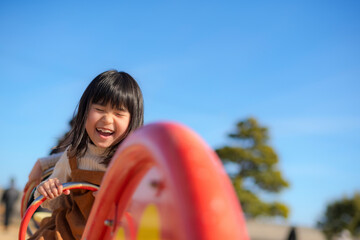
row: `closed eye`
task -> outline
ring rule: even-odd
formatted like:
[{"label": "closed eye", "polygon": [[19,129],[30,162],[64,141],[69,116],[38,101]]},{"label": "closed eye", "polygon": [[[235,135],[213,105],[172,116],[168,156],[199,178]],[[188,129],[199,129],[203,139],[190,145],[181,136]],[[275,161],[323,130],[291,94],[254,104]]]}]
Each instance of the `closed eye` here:
[{"label": "closed eye", "polygon": [[121,116],[125,116],[123,115],[125,114],[121,113],[118,112],[114,114],[119,117]]},{"label": "closed eye", "polygon": [[95,108],[96,111],[103,112],[104,110],[99,108]]}]

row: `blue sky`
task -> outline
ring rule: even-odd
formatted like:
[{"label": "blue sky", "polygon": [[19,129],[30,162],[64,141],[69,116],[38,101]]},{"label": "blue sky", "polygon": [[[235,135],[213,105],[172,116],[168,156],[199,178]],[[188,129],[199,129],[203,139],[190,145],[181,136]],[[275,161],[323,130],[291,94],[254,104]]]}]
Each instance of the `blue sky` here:
[{"label": "blue sky", "polygon": [[84,89],[97,74],[109,69],[116,69],[128,72],[136,78],[143,91],[145,102],[145,123],[166,120],[181,122],[199,133],[211,147],[216,148],[229,143],[226,135],[232,131],[237,121],[253,116],[263,125],[269,127],[271,142],[280,157],[279,167],[292,186],[273,198],[285,202],[292,209],[288,224],[313,226],[322,214],[327,203],[360,190],[360,182],[357,177],[360,169],[360,14],[360,4],[356,1],[303,1],[299,2],[281,1],[226,1],[181,1],[160,1],[129,3],[86,1],[64,1],[57,3],[46,1],[1,1],[0,6],[0,61],[1,85],[0,92],[2,136],[0,140],[1,150],[0,186],[5,187],[10,176],[16,176],[19,188],[24,185],[29,171],[38,157],[46,155],[57,139],[67,130],[67,124]]}]

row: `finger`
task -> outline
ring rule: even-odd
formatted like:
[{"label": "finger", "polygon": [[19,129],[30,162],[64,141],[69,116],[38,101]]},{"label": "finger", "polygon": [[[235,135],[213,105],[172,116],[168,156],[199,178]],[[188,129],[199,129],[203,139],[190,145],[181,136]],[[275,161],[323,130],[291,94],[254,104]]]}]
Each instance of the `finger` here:
[{"label": "finger", "polygon": [[59,180],[60,179],[55,178],[51,186],[52,188],[52,190],[55,196],[58,196],[62,194],[62,186]]},{"label": "finger", "polygon": [[70,194],[70,190],[66,189],[68,190],[66,190],[63,192],[65,195],[69,195]]},{"label": "finger", "polygon": [[54,179],[49,179],[48,181],[44,183],[44,186],[50,197],[51,196],[56,197],[58,195],[57,188],[56,188]]},{"label": "finger", "polygon": [[53,199],[55,196],[52,191],[50,187],[51,186],[49,186],[45,188],[45,190],[47,193],[50,199]]},{"label": "finger", "polygon": [[57,187],[55,184],[56,183],[53,183],[50,185],[50,189],[51,193],[55,196],[53,197],[57,197],[59,194]]},{"label": "finger", "polygon": [[47,185],[48,186],[47,190],[51,190],[49,191],[54,194],[57,193],[53,190],[56,190],[53,188],[57,188],[55,186],[55,184],[51,179]]},{"label": "finger", "polygon": [[45,190],[43,186],[39,186],[37,189],[38,192],[42,195],[47,198],[49,198],[49,196]]},{"label": "finger", "polygon": [[50,185],[52,181],[50,180],[52,179],[48,180],[47,182],[44,182],[42,186],[45,192],[47,193],[48,197],[49,198],[51,199],[55,197],[51,189]]},{"label": "finger", "polygon": [[63,186],[59,180],[57,179],[56,178],[55,183],[57,189],[58,195],[61,195],[63,192]]}]

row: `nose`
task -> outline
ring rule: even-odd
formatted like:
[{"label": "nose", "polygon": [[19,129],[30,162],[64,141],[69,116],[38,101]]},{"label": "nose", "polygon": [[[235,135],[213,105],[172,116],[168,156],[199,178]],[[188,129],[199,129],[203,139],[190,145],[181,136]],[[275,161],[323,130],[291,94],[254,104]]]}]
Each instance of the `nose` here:
[{"label": "nose", "polygon": [[102,118],[102,120],[105,124],[109,124],[113,123],[113,119],[112,114],[108,113],[105,113]]}]

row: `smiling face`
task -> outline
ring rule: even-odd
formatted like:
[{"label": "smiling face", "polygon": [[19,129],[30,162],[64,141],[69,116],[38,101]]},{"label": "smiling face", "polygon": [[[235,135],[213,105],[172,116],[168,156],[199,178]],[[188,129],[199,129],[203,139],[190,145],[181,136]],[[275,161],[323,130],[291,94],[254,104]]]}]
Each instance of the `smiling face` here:
[{"label": "smiling face", "polygon": [[105,106],[98,104],[91,104],[90,107],[85,126],[86,131],[92,141],[97,147],[106,148],[116,144],[121,140],[129,125],[130,119],[130,113],[125,109],[114,109],[109,103]]}]

